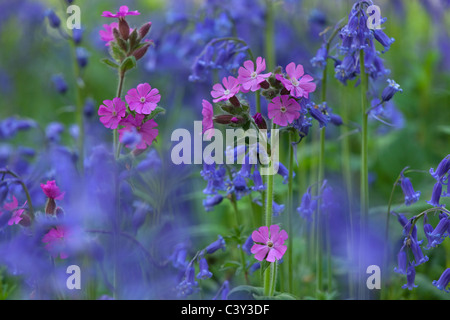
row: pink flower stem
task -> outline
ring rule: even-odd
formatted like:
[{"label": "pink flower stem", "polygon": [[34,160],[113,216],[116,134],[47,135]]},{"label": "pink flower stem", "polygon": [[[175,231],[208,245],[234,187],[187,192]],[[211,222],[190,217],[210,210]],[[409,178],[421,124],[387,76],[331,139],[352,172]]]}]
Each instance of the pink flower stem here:
[{"label": "pink flower stem", "polygon": [[[118,158],[120,154],[120,145],[118,133],[118,129],[117,128],[113,130],[113,148],[115,157]],[[122,92],[125,75],[125,73],[121,71],[119,71],[119,80],[117,90],[116,97],[120,98]]]},{"label": "pink flower stem", "polygon": [[[272,221],[273,193],[274,181],[274,174],[269,173],[267,177],[267,186],[265,200],[266,200],[265,221],[265,225],[270,228]],[[276,262],[270,264],[270,268],[267,268],[264,272],[264,294],[267,296],[271,296],[272,287],[275,287],[276,279],[273,279],[275,270],[275,266]],[[276,129],[276,124],[272,122],[272,129]],[[271,138],[273,138],[273,131],[271,134]],[[273,146],[273,143],[270,144]]]}]

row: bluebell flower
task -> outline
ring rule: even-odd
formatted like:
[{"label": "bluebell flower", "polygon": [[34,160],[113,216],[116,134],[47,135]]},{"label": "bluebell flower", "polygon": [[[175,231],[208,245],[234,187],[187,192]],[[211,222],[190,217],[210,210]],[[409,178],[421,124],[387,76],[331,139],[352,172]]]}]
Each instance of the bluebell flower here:
[{"label": "bluebell flower", "polygon": [[450,225],[450,220],[446,217],[442,217],[444,218],[441,218],[435,229],[430,232],[426,233],[427,234],[427,238],[429,242],[428,246],[431,247],[435,247],[442,243],[445,237],[448,236],[448,229]]},{"label": "bluebell flower", "polygon": [[280,215],[284,210],[285,209],[285,205],[283,204],[277,204],[274,200],[273,202],[272,209],[272,213],[275,217]]},{"label": "bluebell flower", "polygon": [[391,45],[395,40],[394,38],[391,38],[386,35],[382,29],[376,28],[378,29],[374,29],[374,36],[377,41],[384,47],[384,49],[383,53],[389,50],[389,49]]},{"label": "bluebell flower", "polygon": [[198,283],[195,279],[195,268],[192,266],[188,266],[186,271],[184,280],[180,283],[179,283],[177,287],[178,295],[183,297],[191,295],[197,291],[198,289]]},{"label": "bluebell flower", "polygon": [[418,201],[420,197],[421,193],[420,191],[415,191],[409,178],[404,176],[404,173],[403,173],[406,168],[402,170],[401,175],[400,182],[401,188],[404,194],[405,205],[408,206]]},{"label": "bluebell flower", "polygon": [[[278,164],[278,169],[277,174],[284,178],[282,183],[285,184],[288,182],[289,176],[289,171],[280,161]],[[295,173],[293,171],[293,177],[295,177]]]},{"label": "bluebell flower", "polygon": [[435,207],[443,207],[446,205],[440,204],[440,200],[442,192],[442,185],[440,182],[436,182],[433,188],[432,194],[431,198],[427,203]]},{"label": "bluebell flower", "polygon": [[446,289],[448,287],[450,280],[450,268],[447,268],[441,275],[438,281],[435,280],[431,283],[435,286],[440,290],[442,290],[448,293],[450,293],[450,290]]},{"label": "bluebell flower", "polygon": [[207,279],[212,277],[212,273],[209,271],[209,267],[206,259],[204,257],[200,259],[199,264],[199,272],[196,277],[198,278],[196,279],[203,279],[201,280]]},{"label": "bluebell flower", "polygon": [[251,247],[253,246],[254,242],[252,238],[252,235],[249,235],[246,240],[242,246],[242,250],[248,255],[251,255]]},{"label": "bluebell flower", "polygon": [[411,229],[412,224],[411,221],[413,219],[409,220],[402,214],[396,214],[397,216],[398,222],[402,225],[403,229],[403,235],[407,236],[408,235],[411,233],[411,237],[412,237],[417,240],[417,227],[418,226],[414,225],[412,232]]},{"label": "bluebell flower", "polygon": [[448,174],[449,174],[450,170],[450,154],[449,154],[441,161],[435,171],[434,168],[430,168],[429,172],[438,182],[442,182],[444,176]]},{"label": "bluebell flower", "polygon": [[188,261],[186,260],[188,251],[187,252],[187,247],[185,243],[180,243],[175,246],[175,247],[173,252],[169,258],[175,268],[184,270],[187,266],[188,265]]},{"label": "bluebell flower", "polygon": [[239,173],[237,173],[234,177],[231,183],[228,188],[228,194],[233,193],[235,194],[236,198],[236,200],[240,200],[243,197],[247,195],[251,192],[251,188],[248,187],[246,179]]},{"label": "bluebell flower", "polygon": [[206,247],[205,251],[207,252],[205,253],[211,254],[215,252],[220,249],[225,250],[226,246],[226,242],[225,241],[221,235],[219,235],[217,240]]},{"label": "bluebell flower", "polygon": [[414,266],[412,264],[408,267],[406,275],[407,277],[407,283],[401,287],[403,288],[401,289],[406,289],[411,290],[416,287],[418,286],[416,285],[415,284],[415,274],[416,274]]},{"label": "bluebell flower", "polygon": [[324,69],[327,63],[328,54],[325,43],[324,42],[318,50],[316,54],[311,60],[310,63],[311,61],[312,66],[322,70],[323,69]]},{"label": "bluebell flower", "polygon": [[66,82],[64,78],[61,74],[56,74],[51,77],[51,81],[52,80],[54,86],[58,93],[64,94],[68,89],[67,83]]},{"label": "bluebell flower", "polygon": [[388,85],[383,89],[381,97],[382,97],[382,101],[385,102],[391,100],[393,97],[397,92],[402,92],[403,90],[399,87],[401,86],[394,81],[395,80],[387,79]]},{"label": "bluebell flower", "polygon": [[309,187],[302,197],[302,201],[301,202],[300,207],[297,208],[297,211],[300,215],[302,217],[308,221],[312,221],[312,217],[314,213],[317,208],[317,200],[313,198],[312,194],[311,193],[311,187]]},{"label": "bluebell flower", "polygon": [[88,52],[85,48],[81,47],[77,47],[76,50],[76,59],[78,64],[80,68],[83,68],[87,66],[88,62],[89,53]]},{"label": "bluebell flower", "polygon": [[55,142],[59,143],[61,139],[61,135],[64,131],[64,125],[58,122],[52,122],[48,124],[45,131],[46,137],[49,141]]},{"label": "bluebell flower", "polygon": [[206,211],[210,211],[213,210],[214,207],[222,202],[223,198],[223,196],[219,194],[215,194],[215,195],[210,196],[203,200],[203,206],[204,206]]},{"label": "bluebell flower", "polygon": [[52,9],[48,9],[45,13],[45,14],[49,21],[50,26],[53,28],[59,28],[61,23],[61,21],[60,19]]},{"label": "bluebell flower", "polygon": [[423,254],[422,250],[420,246],[420,242],[419,242],[415,239],[412,237],[407,238],[407,243],[411,250],[413,254],[414,258],[414,266],[417,266],[426,262],[430,259],[429,258]]},{"label": "bluebell flower", "polygon": [[394,272],[402,274],[406,274],[407,272],[407,255],[405,250],[404,249],[404,245],[400,250],[397,256],[398,264],[398,266],[394,268]]},{"label": "bluebell flower", "polygon": [[325,127],[326,127],[328,123],[330,120],[330,116],[329,116],[326,102],[322,102],[324,103],[318,105],[314,104],[308,104],[308,107],[309,113],[314,119],[318,121],[319,125],[320,128]]},{"label": "bluebell flower", "polygon": [[215,297],[214,296],[212,300],[217,300],[220,295],[220,300],[227,300],[227,297],[230,291],[230,287],[229,282],[228,280],[225,280]]},{"label": "bluebell flower", "polygon": [[72,38],[75,44],[78,45],[82,42],[83,30],[82,28],[74,28],[72,31]]},{"label": "bluebell flower", "polygon": [[262,176],[261,175],[259,171],[255,169],[252,175],[254,185],[252,189],[254,191],[262,191],[266,189],[266,185],[263,182]]}]

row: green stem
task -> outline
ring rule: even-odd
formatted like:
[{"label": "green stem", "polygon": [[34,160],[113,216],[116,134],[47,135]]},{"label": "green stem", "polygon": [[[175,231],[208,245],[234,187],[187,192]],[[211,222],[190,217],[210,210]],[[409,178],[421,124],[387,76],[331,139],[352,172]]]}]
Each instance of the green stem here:
[{"label": "green stem", "polygon": [[255,93],[256,97],[255,95],[256,101],[256,111],[257,113],[261,113],[261,99],[260,90],[257,90]]},{"label": "green stem", "polygon": [[[266,208],[265,213],[265,225],[270,228],[272,221],[273,191],[274,183],[274,174],[270,171],[267,177],[267,185],[265,201]],[[265,295],[269,295],[271,282],[270,271],[268,267],[265,271],[263,279],[264,279],[264,289]],[[273,151],[274,141],[274,135],[272,130],[276,128],[276,124],[272,123],[271,142],[271,150]],[[272,151],[270,156],[274,156]]]},{"label": "green stem", "polygon": [[275,9],[273,4],[273,0],[266,0],[266,17],[265,40],[265,53],[267,65],[268,70],[273,70],[275,67],[275,63],[276,59],[275,55],[274,33],[274,13]]},{"label": "green stem", "polygon": [[[120,151],[119,140],[118,129],[114,129],[113,132],[113,151],[116,158],[118,158]],[[125,73],[121,71],[119,71],[119,79],[116,93],[116,97],[120,98],[122,92],[125,75]]]},{"label": "green stem", "polygon": [[[362,124],[361,156],[360,187],[360,203],[361,219],[360,221],[361,243],[365,243],[365,236],[367,228],[369,201],[368,165],[368,128],[367,99],[366,95],[368,90],[368,78],[365,72],[364,61],[364,51],[360,49],[360,66],[361,88],[361,102]],[[360,272],[362,272],[364,257],[364,251],[361,249],[360,256]],[[365,289],[361,283],[360,287],[361,291],[360,296],[364,298]],[[364,282],[361,274],[360,283]]]},{"label": "green stem", "polygon": [[294,141],[293,132],[289,132],[289,156],[288,169],[289,173],[288,180],[288,200],[287,207],[288,205],[287,217],[287,226],[289,238],[288,239],[287,257],[288,267],[288,292],[292,293],[293,275],[292,265],[293,255],[293,240],[292,225],[291,218],[293,210],[293,183],[294,161],[294,148],[292,144]]}]

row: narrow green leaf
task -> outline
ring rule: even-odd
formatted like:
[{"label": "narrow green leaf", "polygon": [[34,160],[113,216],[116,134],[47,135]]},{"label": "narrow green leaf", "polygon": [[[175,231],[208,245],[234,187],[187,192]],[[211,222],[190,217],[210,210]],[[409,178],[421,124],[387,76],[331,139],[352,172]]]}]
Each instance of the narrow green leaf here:
[{"label": "narrow green leaf", "polygon": [[119,67],[119,65],[107,58],[103,58],[102,60],[101,58],[101,62],[113,68],[118,69]]}]

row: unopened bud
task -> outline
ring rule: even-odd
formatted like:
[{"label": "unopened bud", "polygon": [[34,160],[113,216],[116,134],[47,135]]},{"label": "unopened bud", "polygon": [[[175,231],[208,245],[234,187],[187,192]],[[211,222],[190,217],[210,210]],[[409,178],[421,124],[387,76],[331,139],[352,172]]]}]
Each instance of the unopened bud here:
[{"label": "unopened bud", "polygon": [[25,212],[23,213],[22,213],[20,217],[22,218],[19,223],[21,225],[24,227],[29,227],[31,224],[31,219],[29,215],[27,215],[29,214]]},{"label": "unopened bud", "polygon": [[260,83],[260,86],[264,89],[269,89],[270,87],[270,86],[269,82],[265,81],[264,81]]},{"label": "unopened bud", "polygon": [[60,207],[57,207],[55,211],[56,216],[59,217],[63,217],[65,214],[64,210]]},{"label": "unopened bud", "polygon": [[139,35],[140,39],[143,39],[148,33],[152,25],[152,24],[153,23],[149,22],[140,27],[139,31]]},{"label": "unopened bud", "polygon": [[229,101],[236,107],[239,107],[240,105],[239,99],[235,96],[234,96],[230,98],[229,97]]},{"label": "unopened bud", "polygon": [[253,118],[259,129],[267,129],[267,125],[265,121],[265,120],[261,114],[262,113],[256,113],[253,117]]},{"label": "unopened bud", "polygon": [[224,114],[222,115],[218,115],[214,117],[214,122],[221,124],[229,124],[233,121],[231,120],[235,117],[232,115]]},{"label": "unopened bud", "polygon": [[142,47],[134,51],[132,54],[136,59],[137,60],[141,59],[146,53],[149,47],[150,47],[150,43],[147,43]]},{"label": "unopened bud", "polygon": [[119,20],[119,24],[118,25],[120,34],[123,39],[126,40],[128,39],[130,32],[130,28],[128,24],[124,18],[120,18]]},{"label": "unopened bud", "polygon": [[46,204],[45,209],[45,213],[50,215],[54,215],[56,210],[56,203],[54,199],[50,198],[48,198]]}]

